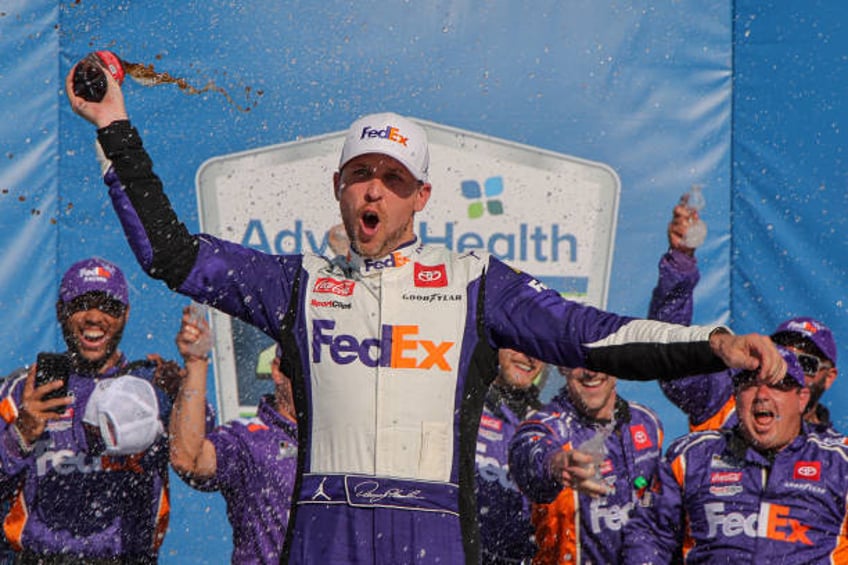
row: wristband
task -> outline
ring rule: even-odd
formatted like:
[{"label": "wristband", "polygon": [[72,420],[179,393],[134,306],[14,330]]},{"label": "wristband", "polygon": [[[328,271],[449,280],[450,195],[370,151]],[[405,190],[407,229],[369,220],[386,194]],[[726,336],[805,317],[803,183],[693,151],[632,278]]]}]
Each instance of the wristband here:
[{"label": "wristband", "polygon": [[14,435],[19,447],[24,455],[29,455],[34,449],[34,444],[30,445],[28,441],[24,437],[16,422],[11,425],[13,435]]}]

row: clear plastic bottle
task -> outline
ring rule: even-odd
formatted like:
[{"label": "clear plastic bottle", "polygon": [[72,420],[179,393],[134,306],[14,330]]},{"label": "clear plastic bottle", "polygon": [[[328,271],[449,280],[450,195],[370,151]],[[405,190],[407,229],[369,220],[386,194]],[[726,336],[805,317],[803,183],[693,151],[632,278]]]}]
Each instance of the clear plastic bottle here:
[{"label": "clear plastic bottle", "polygon": [[105,96],[108,86],[104,70],[108,71],[118,83],[122,84],[125,74],[124,64],[112,51],[96,51],[88,54],[75,66],[73,77],[73,88],[74,94],[90,102],[100,102]]},{"label": "clear plastic bottle", "polygon": [[597,482],[602,481],[601,466],[608,453],[608,449],[606,445],[606,441],[612,430],[612,425],[598,427],[593,436],[579,445],[576,449],[582,453],[592,456],[595,473],[593,479]]},{"label": "clear plastic bottle", "polygon": [[690,225],[682,241],[683,245],[690,248],[696,248],[704,243],[707,233],[707,224],[699,217],[706,204],[705,198],[702,193],[702,186],[697,184],[693,184],[689,192],[683,195],[680,200],[680,204],[687,206],[691,210],[698,213],[698,219],[694,221],[690,220]]},{"label": "clear plastic bottle", "polygon": [[200,336],[196,341],[188,346],[188,352],[192,355],[199,357],[207,356],[212,348],[213,342],[213,336],[208,317],[208,307],[193,301],[190,306],[190,317],[189,321],[200,330]]}]

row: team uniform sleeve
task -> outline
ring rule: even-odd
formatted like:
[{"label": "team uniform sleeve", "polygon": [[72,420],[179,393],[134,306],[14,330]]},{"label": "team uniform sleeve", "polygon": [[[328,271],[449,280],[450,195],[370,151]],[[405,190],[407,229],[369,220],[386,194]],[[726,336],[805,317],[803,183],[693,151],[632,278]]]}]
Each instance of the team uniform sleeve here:
[{"label": "team uniform sleeve", "polygon": [[98,130],[98,142],[107,161],[104,181],[109,188],[109,194],[130,246],[143,270],[152,277],[163,280],[170,288],[255,326],[275,338],[289,299],[291,286],[300,269],[302,256],[274,256],[206,234],[191,234],[177,216],[163,190],[162,182],[154,172],[151,160],[136,129],[125,119]]},{"label": "team uniform sleeve", "polygon": [[522,351],[531,356],[556,365],[587,368],[630,380],[669,379],[725,369],[723,361],[713,353],[709,343],[709,333],[716,328],[696,326],[689,327],[621,316],[565,299],[525,273],[514,270],[495,258],[490,256],[486,280],[484,314],[491,344],[498,348],[505,347]]},{"label": "team uniform sleeve", "polygon": [[537,412],[534,416],[520,424],[509,445],[509,468],[514,480],[524,495],[534,503],[551,503],[562,490],[562,485],[552,477],[548,470],[548,463],[552,456],[564,448],[564,441],[556,427],[556,417],[546,412]]},{"label": "team uniform sleeve", "polygon": [[27,452],[22,448],[20,440],[13,426],[18,414],[18,409],[26,377],[26,373],[5,380],[0,388],[0,497],[8,498],[18,486],[18,475],[28,467],[28,459],[33,456],[33,452]]},{"label": "team uniform sleeve", "polygon": [[625,558],[625,565],[653,565],[677,563],[682,550],[684,521],[685,517],[682,508],[681,486],[684,460],[682,456],[674,456],[675,444],[673,444],[666,457],[661,460],[658,466],[658,473],[650,487],[649,493],[636,503],[630,519],[623,528],[623,547],[622,554]]},{"label": "team uniform sleeve", "polygon": [[653,290],[648,315],[649,319],[684,325],[690,325],[692,321],[694,301],[693,294],[700,277],[696,259],[678,250],[671,249],[661,257],[658,268],[659,272],[657,284]]},{"label": "team uniform sleeve", "polygon": [[[690,429],[717,428],[723,423],[724,418],[723,414],[733,408],[729,406],[733,393],[730,371],[723,370],[715,373],[685,377],[680,379],[659,381],[660,388],[668,399],[686,414],[689,419]],[[693,309],[693,293],[700,277],[695,258],[677,250],[670,250],[660,259],[658,280],[653,292],[648,315],[649,319],[687,325],[691,324]]]}]

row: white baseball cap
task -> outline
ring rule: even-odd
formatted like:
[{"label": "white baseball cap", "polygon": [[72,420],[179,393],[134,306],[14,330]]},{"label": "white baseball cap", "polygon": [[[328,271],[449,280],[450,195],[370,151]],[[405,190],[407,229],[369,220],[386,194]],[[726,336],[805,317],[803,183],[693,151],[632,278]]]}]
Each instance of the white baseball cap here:
[{"label": "white baseball cap", "polygon": [[103,380],[97,383],[89,399],[84,412],[83,421],[99,428],[107,453],[113,455],[128,455],[142,452],[149,448],[165,430],[159,418],[159,406],[155,390],[148,381],[131,375],[125,375],[116,378]]},{"label": "white baseball cap", "polygon": [[387,155],[402,163],[417,180],[425,183],[428,177],[429,155],[427,135],[424,128],[409,119],[394,113],[380,113],[365,116],[355,121],[350,127],[346,136],[339,163],[339,171],[352,159],[361,155],[372,153]]}]

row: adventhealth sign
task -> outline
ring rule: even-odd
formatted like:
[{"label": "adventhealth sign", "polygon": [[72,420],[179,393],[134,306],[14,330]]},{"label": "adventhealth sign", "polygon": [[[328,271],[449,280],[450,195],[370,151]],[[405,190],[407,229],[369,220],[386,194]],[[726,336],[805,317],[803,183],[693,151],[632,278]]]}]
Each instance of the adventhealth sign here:
[{"label": "adventhealth sign", "polygon": [[[613,170],[605,165],[419,120],[430,140],[430,179],[434,190],[426,209],[416,217],[416,232],[425,243],[443,245],[456,251],[484,250],[537,277],[540,281],[570,298],[601,307],[605,307],[621,183]],[[202,230],[269,253],[328,253],[328,229],[340,222],[338,206],[332,194],[332,176],[336,169],[345,131],[215,158],[203,163],[196,177]],[[216,342],[216,375],[223,420],[256,403],[237,384],[253,380],[257,350],[270,343],[263,335],[241,327],[234,328],[230,319],[216,315],[213,319]]]}]

